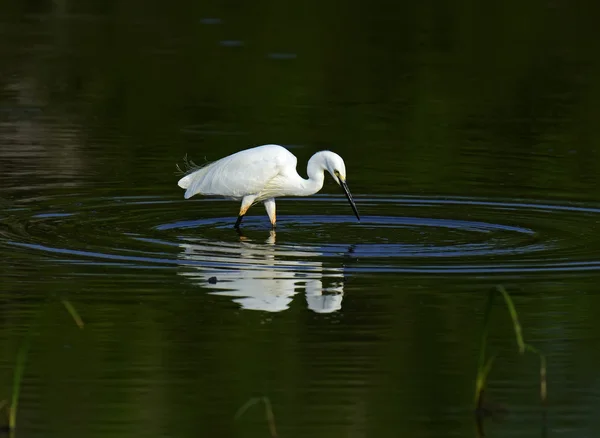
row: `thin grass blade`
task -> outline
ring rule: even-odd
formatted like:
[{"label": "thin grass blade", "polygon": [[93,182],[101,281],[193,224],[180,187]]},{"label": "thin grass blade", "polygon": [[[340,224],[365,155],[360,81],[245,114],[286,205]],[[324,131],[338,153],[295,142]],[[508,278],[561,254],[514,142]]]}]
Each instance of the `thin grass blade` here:
[{"label": "thin grass blade", "polygon": [[23,342],[19,348],[17,355],[13,377],[11,401],[9,409],[9,429],[14,430],[16,426],[17,411],[22,379],[28,354],[30,348],[34,329],[34,325],[32,324],[27,333]]},{"label": "thin grass blade", "polygon": [[62,302],[66,309],[73,319],[79,328],[82,329],[84,328],[84,323],[78,312],[74,306],[68,300],[64,299],[63,298]]},{"label": "thin grass blade", "polygon": [[260,397],[255,397],[250,399],[246,402],[246,403],[239,408],[234,416],[234,419],[237,420],[251,407],[258,403],[262,401]]},{"label": "thin grass blade", "polygon": [[543,403],[545,403],[547,398],[547,364],[545,355],[540,351],[536,348],[526,343],[526,349],[529,351],[538,355],[540,359],[540,397]]},{"label": "thin grass blade", "polygon": [[508,309],[512,320],[516,338],[520,353],[523,354],[525,350],[525,343],[522,334],[522,330],[515,307],[511,298],[503,286],[498,286],[497,289],[503,296]]},{"label": "thin grass blade", "polygon": [[258,397],[252,398],[246,402],[243,406],[239,408],[234,417],[235,420],[237,420],[251,407],[260,402],[264,403],[265,407],[265,415],[268,425],[271,436],[271,438],[277,438],[277,432],[275,422],[275,418],[269,398],[264,396],[262,397]]},{"label": "thin grass blade", "polygon": [[270,401],[267,397],[262,397],[262,399],[265,405],[265,412],[271,435],[272,438],[277,438],[277,434],[275,422],[275,418]]}]

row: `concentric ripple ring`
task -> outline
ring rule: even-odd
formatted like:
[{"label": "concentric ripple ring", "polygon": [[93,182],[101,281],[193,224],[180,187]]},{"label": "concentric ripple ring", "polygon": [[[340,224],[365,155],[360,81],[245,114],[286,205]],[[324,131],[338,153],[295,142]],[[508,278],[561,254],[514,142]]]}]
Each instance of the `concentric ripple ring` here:
[{"label": "concentric ripple ring", "polygon": [[[74,202],[68,198],[47,198],[32,208],[33,203],[16,203],[0,217],[0,249],[42,254],[45,258],[66,263],[155,267],[194,266],[229,269],[252,269],[267,257],[275,269],[301,271],[310,268],[311,261],[333,269],[343,266],[346,274],[354,272],[452,274],[486,274],[581,271],[600,270],[600,256],[590,251],[598,237],[597,229],[600,222],[600,208],[588,205],[513,200],[507,201],[471,198],[446,198],[357,196],[364,217],[360,223],[346,213],[344,198],[323,195],[305,199],[290,199],[289,206],[302,212],[279,215],[277,233],[271,233],[267,217],[259,209],[245,220],[244,235],[240,236],[231,229],[233,219],[231,203],[212,199],[203,199],[193,202],[154,197],[106,197]],[[193,246],[194,257],[181,256]],[[284,201],[282,211],[287,212]]]}]

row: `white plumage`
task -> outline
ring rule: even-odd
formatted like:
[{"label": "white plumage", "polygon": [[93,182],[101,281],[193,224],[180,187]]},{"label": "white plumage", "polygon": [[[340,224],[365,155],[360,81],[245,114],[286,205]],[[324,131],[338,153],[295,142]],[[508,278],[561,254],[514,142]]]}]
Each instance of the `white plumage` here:
[{"label": "white plumage", "polygon": [[188,199],[196,194],[225,196],[238,200],[251,193],[261,193],[271,181],[287,168],[291,167],[295,169],[297,162],[296,157],[283,147],[276,145],[264,145],[238,152],[201,167],[180,179],[178,185],[186,190],[184,197]]},{"label": "white plumage", "polygon": [[188,199],[197,194],[212,196],[222,196],[242,201],[239,216],[235,226],[238,229],[242,219],[252,204],[263,201],[273,227],[276,221],[274,198],[282,196],[307,196],[318,192],[323,186],[325,169],[329,172],[337,183],[342,187],[358,219],[359,215],[346,183],[346,172],[344,160],[338,155],[330,151],[320,151],[313,155],[307,165],[308,180],[299,176],[296,170],[297,158],[282,146],[270,144],[241,151],[200,167],[192,167],[189,173],[178,180],[178,185],[186,191],[184,197]]}]

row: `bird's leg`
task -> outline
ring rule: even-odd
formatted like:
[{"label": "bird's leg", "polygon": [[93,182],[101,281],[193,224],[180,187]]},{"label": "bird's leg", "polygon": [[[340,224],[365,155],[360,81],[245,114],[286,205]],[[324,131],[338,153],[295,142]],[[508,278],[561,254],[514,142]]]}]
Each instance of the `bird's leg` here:
[{"label": "bird's leg", "polygon": [[239,230],[242,220],[244,216],[245,215],[239,215],[234,226],[235,229]]},{"label": "bird's leg", "polygon": [[277,227],[276,226],[276,208],[275,199],[273,198],[269,198],[263,202],[273,228]]},{"label": "bird's leg", "polygon": [[239,229],[240,226],[243,218],[246,213],[250,207],[251,207],[254,202],[256,198],[256,196],[248,195],[250,196],[244,196],[243,198],[238,217],[234,226],[235,229]]},{"label": "bird's leg", "polygon": [[235,228],[235,232],[236,230],[238,237],[239,235],[239,241],[241,242],[243,242],[249,239],[245,236],[243,230],[239,228]]}]

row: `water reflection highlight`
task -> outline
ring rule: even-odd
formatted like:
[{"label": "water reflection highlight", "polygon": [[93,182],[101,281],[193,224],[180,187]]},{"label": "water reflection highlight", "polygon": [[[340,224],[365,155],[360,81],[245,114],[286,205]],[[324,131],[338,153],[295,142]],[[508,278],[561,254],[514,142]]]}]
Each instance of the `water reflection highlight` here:
[{"label": "water reflection highlight", "polygon": [[[264,244],[259,244],[242,237],[238,243],[218,242],[188,238],[185,243],[180,244],[181,252],[178,257],[185,262],[178,273],[202,287],[211,289],[212,294],[230,297],[244,309],[278,312],[288,309],[294,298],[299,292],[304,291],[307,308],[317,313],[330,313],[340,310],[342,305],[344,276],[342,268],[324,267],[322,262],[289,258],[290,252],[276,246],[276,233],[272,230]],[[309,252],[304,250],[302,256],[316,258],[323,255],[315,251]],[[235,266],[230,262],[235,259]]]}]

